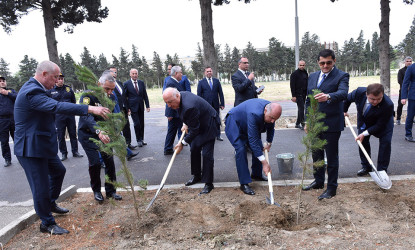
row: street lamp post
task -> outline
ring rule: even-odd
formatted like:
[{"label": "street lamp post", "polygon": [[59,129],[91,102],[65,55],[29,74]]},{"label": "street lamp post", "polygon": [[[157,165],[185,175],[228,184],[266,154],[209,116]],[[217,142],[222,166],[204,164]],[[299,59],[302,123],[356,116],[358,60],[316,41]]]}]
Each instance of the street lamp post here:
[{"label": "street lamp post", "polygon": [[295,68],[298,65],[299,61],[299,24],[297,10],[297,0],[295,0]]}]

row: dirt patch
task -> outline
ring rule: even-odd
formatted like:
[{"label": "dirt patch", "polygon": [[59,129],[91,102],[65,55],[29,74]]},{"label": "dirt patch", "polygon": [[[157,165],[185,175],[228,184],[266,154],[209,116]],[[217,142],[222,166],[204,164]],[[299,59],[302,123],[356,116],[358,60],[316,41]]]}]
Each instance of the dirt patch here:
[{"label": "dirt patch", "polygon": [[343,249],[347,248],[382,249],[392,248],[411,249],[415,248],[415,197],[412,192],[415,181],[395,181],[391,190],[381,190],[372,182],[352,184],[340,184],[336,197],[318,202],[317,197],[323,190],[303,192],[300,222],[296,225],[296,215],[298,187],[275,187],[275,199],[282,207],[265,204],[265,197],[268,193],[267,187],[252,184],[257,193],[255,196],[244,195],[238,188],[216,188],[208,195],[198,196],[199,189],[184,188],[175,190],[163,190],[149,212],[144,214],[144,209],[156,191],[140,192],[140,221],[137,220],[132,204],[132,199],[128,193],[120,192],[124,199],[120,202],[106,200],[103,204],[96,204],[91,193],[79,193],[59,205],[71,209],[69,214],[56,217],[58,224],[70,230],[70,234],[63,236],[51,236],[39,232],[39,223],[34,224],[13,238],[6,247],[12,249],[96,249],[109,248],[124,249],[135,248],[158,249],[203,249],[210,248],[233,249],[251,249],[276,248],[289,249],[322,248]]}]

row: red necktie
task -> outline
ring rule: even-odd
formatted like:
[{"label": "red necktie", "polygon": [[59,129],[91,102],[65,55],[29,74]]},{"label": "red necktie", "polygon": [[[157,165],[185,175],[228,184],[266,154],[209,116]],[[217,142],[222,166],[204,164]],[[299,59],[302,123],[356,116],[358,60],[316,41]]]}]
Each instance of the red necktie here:
[{"label": "red necktie", "polygon": [[139,92],[137,84],[137,81],[134,81],[135,89],[138,95]]}]

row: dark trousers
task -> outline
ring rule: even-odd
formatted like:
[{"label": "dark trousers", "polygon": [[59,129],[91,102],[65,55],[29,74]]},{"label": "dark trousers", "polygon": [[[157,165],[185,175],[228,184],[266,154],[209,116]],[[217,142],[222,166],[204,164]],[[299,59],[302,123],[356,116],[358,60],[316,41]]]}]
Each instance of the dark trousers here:
[{"label": "dark trousers", "polygon": [[323,132],[318,138],[328,141],[323,150],[318,150],[312,154],[313,162],[324,160],[324,151],[326,152],[327,160],[327,166],[324,167],[314,168],[314,176],[316,183],[320,184],[324,184],[325,178],[325,172],[327,167],[328,179],[327,189],[335,191],[338,185],[337,183],[339,166],[339,162],[338,145],[341,132]]},{"label": "dark trousers", "polygon": [[298,110],[297,117],[296,125],[302,124],[304,125],[305,107],[305,98],[303,96],[299,96],[297,97],[296,98],[296,102]]},{"label": "dark trousers", "polygon": [[129,111],[125,110],[123,111],[126,122],[125,126],[124,127],[122,133],[123,131],[123,135],[126,141],[127,146],[128,145],[131,144],[131,135],[130,124],[129,119],[128,112]]},{"label": "dark trousers", "polygon": [[66,154],[68,153],[65,139],[65,134],[67,128],[71,145],[72,153],[77,153],[78,151],[78,144],[76,132],[76,125],[75,118],[74,116],[62,115],[58,116],[57,114],[55,124],[56,124],[59,149],[62,154]]},{"label": "dark trousers", "polygon": [[[226,119],[225,133],[231,143],[235,149],[235,155],[236,167],[240,184],[247,184],[252,182],[248,165],[248,161],[247,157],[246,146],[244,146],[248,144],[248,137],[239,133],[239,129],[236,123],[233,119],[232,115],[228,115]],[[252,154],[252,176],[262,176],[262,165],[258,158]]]},{"label": "dark trousers", "polygon": [[183,125],[182,121],[177,117],[178,118],[173,118],[169,121],[168,122],[168,128],[165,141],[164,150],[164,151],[173,150],[173,145],[175,138],[177,132],[178,138],[180,138],[182,131],[181,133],[181,129]]},{"label": "dark trousers", "polygon": [[[190,147],[191,155],[191,175],[201,176],[202,178],[201,182],[206,183],[213,183],[214,175],[214,151],[215,139],[206,142],[202,145],[198,145],[198,143],[192,143]],[[202,168],[202,156],[203,158],[203,171]]]},{"label": "dark trousers", "polygon": [[398,103],[397,110],[397,115],[396,119],[398,120],[402,119],[401,118],[402,113],[403,105],[401,102],[401,88],[399,91]]},{"label": "dark trousers", "polygon": [[[380,137],[378,137],[379,139],[378,159],[377,162],[377,170],[380,171],[384,170],[387,171],[390,162],[391,150],[391,142],[393,133],[393,129]],[[366,169],[371,171],[372,169],[364,154],[359,147],[359,153],[361,160],[362,167]],[[363,141],[362,144],[367,152],[370,157],[371,155],[371,150],[370,141],[369,141],[371,136],[369,135],[370,136],[365,136]],[[359,130],[358,132],[359,134],[363,132],[364,131]]]},{"label": "dark trousers", "polygon": [[7,161],[11,161],[11,153],[9,143],[9,137],[10,135],[14,141],[14,136],[15,126],[13,116],[8,117],[10,118],[0,118],[0,138],[2,154],[3,158]]},{"label": "dark trousers", "polygon": [[[218,132],[217,133],[217,137],[220,137],[221,135],[221,128],[220,130],[221,125],[219,125]],[[216,110],[218,117],[222,117],[220,115],[220,108]]]},{"label": "dark trousers", "polygon": [[141,111],[137,112],[131,112],[131,116],[134,124],[134,128],[137,142],[142,141],[143,141],[144,137],[144,111]]},{"label": "dark trousers", "polygon": [[405,136],[408,137],[412,137],[412,132],[413,122],[415,114],[415,100],[407,99],[407,105],[408,103],[407,110],[407,116],[405,124]]},{"label": "dark trousers", "polygon": [[48,159],[17,156],[17,158],[24,170],[32,192],[35,210],[44,225],[48,226],[49,225],[56,224],[51,212],[51,206],[58,198],[60,194],[63,181],[66,172],[65,168],[57,156]]}]

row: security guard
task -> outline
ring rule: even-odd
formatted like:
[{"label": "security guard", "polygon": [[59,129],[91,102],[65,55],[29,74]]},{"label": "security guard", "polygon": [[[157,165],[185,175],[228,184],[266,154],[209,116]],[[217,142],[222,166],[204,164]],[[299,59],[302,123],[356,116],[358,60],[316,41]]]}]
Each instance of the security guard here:
[{"label": "security guard", "polygon": [[[91,187],[94,193],[94,199],[102,203],[104,199],[101,192],[101,186],[100,169],[101,171],[100,153],[105,165],[105,173],[111,182],[116,182],[116,177],[115,166],[113,157],[99,150],[99,147],[89,139],[93,138],[97,140],[101,140],[105,144],[109,142],[109,137],[100,131],[95,129],[97,125],[97,121],[102,121],[103,118],[87,114],[87,116],[83,116],[79,118],[78,131],[79,142],[80,142],[88,158],[89,164],[89,171]],[[112,93],[115,87],[115,80],[109,72],[108,73],[104,72],[99,81],[110,99],[116,102],[115,97]],[[90,91],[86,91],[80,98],[80,103],[92,106],[101,106],[98,99],[92,95]],[[121,200],[122,198],[120,195],[116,194],[116,190],[113,184],[105,182],[106,197],[115,199],[116,200]]]},{"label": "security guard", "polygon": [[11,165],[11,153],[9,145],[9,135],[14,139],[14,134],[15,128],[13,115],[14,105],[17,95],[16,91],[12,89],[7,88],[7,83],[5,77],[0,75],[0,135],[0,139],[1,143],[2,155],[5,160],[4,168]]},{"label": "security guard", "polygon": [[[61,161],[66,160],[68,153],[66,145],[65,136],[66,128],[69,134],[73,157],[84,157],[78,151],[78,145],[77,140],[76,129],[75,116],[71,115],[60,114],[56,114],[55,120],[55,124],[57,129],[57,134],[59,146],[59,149],[62,155]],[[61,102],[65,102],[76,103],[75,95],[73,91],[70,86],[64,84],[64,74],[60,73],[58,80],[54,88],[48,91],[52,98],[56,100]]]}]

